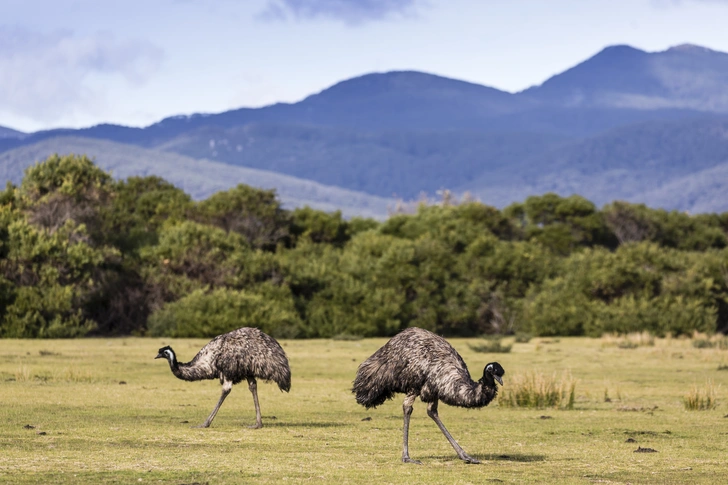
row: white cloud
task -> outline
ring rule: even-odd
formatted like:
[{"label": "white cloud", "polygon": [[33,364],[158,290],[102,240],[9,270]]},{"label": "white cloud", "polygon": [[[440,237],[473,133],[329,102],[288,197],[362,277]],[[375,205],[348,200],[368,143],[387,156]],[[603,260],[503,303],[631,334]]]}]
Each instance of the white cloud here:
[{"label": "white cloud", "polygon": [[652,4],[658,7],[666,7],[683,5],[688,4],[722,4],[728,6],[728,0],[651,0]]},{"label": "white cloud", "polygon": [[372,21],[380,20],[394,16],[405,16],[415,14],[417,6],[423,6],[429,3],[423,0],[269,0],[266,8],[262,14],[263,18],[280,20],[292,17],[299,19],[329,18],[342,21],[351,25],[356,25]]},{"label": "white cloud", "polygon": [[68,30],[61,30],[50,33],[40,33],[18,28],[0,27],[0,104],[4,112],[35,121],[52,122],[70,114],[84,112],[103,102],[104,93],[89,82],[90,77],[101,75],[120,79],[133,86],[144,84],[157,69],[164,55],[160,49],[149,43],[141,41],[119,41],[112,34],[102,33],[81,37]]}]

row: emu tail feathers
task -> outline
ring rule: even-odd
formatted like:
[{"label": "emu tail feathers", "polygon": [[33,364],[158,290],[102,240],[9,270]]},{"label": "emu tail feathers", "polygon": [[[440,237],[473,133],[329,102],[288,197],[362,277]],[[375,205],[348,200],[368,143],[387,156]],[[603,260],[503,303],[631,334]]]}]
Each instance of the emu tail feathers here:
[{"label": "emu tail feathers", "polygon": [[381,376],[377,371],[378,366],[367,365],[368,361],[359,366],[353,385],[352,392],[355,394],[357,403],[366,407],[367,409],[379,406],[389,399],[394,397],[395,391],[392,387],[382,380]]},{"label": "emu tail feathers", "polygon": [[290,369],[286,366],[285,370],[279,374],[275,380],[278,386],[281,391],[289,392],[291,387],[291,376]]}]

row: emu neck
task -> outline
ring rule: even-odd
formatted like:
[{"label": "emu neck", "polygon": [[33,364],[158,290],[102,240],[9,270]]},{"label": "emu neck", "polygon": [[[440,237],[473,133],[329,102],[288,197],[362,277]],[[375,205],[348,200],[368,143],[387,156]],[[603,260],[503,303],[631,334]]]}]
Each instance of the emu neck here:
[{"label": "emu neck", "polygon": [[439,391],[437,397],[445,403],[451,405],[468,408],[478,408],[486,406],[493,400],[497,393],[497,389],[494,383],[488,383],[487,377],[485,377],[476,382],[469,379],[466,381],[461,381],[454,387],[445,392]]},{"label": "emu neck", "polygon": [[498,390],[495,381],[493,377],[489,375],[484,375],[478,382],[480,389],[481,399],[483,399],[484,403],[483,405],[487,405],[496,397]]},{"label": "emu neck", "polygon": [[217,374],[212,372],[210,368],[199,364],[194,358],[193,361],[186,363],[180,363],[175,359],[169,363],[172,372],[177,378],[188,381],[193,381],[219,378]]},{"label": "emu neck", "polygon": [[175,357],[174,357],[170,360],[168,360],[169,365],[172,372],[175,376],[181,379],[183,378],[180,371],[179,364]]}]

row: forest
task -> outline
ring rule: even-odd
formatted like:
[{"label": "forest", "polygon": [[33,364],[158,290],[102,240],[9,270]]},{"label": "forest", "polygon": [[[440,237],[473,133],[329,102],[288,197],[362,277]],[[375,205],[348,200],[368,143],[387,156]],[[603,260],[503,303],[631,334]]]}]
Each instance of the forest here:
[{"label": "forest", "polygon": [[392,335],[409,326],[419,326],[450,337],[524,333],[536,336],[588,336],[646,331],[658,336],[728,331],[728,213],[694,215],[615,200],[601,208],[581,196],[537,195],[499,210],[466,197],[459,201],[446,191],[438,202],[401,204],[385,221],[341,216],[308,208],[284,209],[273,191],[242,185],[198,201],[159,177],[149,176],[116,180],[84,156],[53,156],[28,168],[19,186],[9,183],[0,194],[0,338],[67,338],[89,336],[123,336],[210,337],[243,326],[255,326],[277,338],[350,338]]}]

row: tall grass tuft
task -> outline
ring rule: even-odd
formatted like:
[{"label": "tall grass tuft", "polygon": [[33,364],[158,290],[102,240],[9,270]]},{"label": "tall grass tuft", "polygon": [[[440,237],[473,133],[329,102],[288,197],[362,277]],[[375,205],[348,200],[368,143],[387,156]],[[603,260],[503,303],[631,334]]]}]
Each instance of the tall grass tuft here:
[{"label": "tall grass tuft", "polygon": [[602,338],[602,347],[617,347],[623,349],[634,349],[640,347],[655,346],[655,336],[646,331],[642,332],[636,332],[623,335],[611,334],[605,334]]},{"label": "tall grass tuft", "polygon": [[547,408],[574,409],[576,381],[566,372],[559,380],[555,375],[549,376],[538,373],[527,373],[523,375],[517,375],[508,379],[508,386],[503,388],[498,403],[503,406],[508,407]]},{"label": "tall grass tuft", "polygon": [[493,340],[486,340],[479,344],[473,344],[475,345],[468,344],[469,348],[475,352],[482,353],[508,353],[512,350],[512,345],[503,345],[500,339],[495,339]]},{"label": "tall grass tuft", "polygon": [[32,374],[29,368],[24,365],[20,365],[13,374],[14,380],[17,382],[26,382],[32,380]]},{"label": "tall grass tuft", "polygon": [[516,333],[515,336],[515,342],[518,343],[528,343],[532,339],[532,335],[528,333]]},{"label": "tall grass tuft", "polygon": [[78,369],[73,367],[68,367],[53,372],[51,381],[56,382],[72,382],[76,383],[87,382],[95,382],[99,380],[96,375],[90,371]]},{"label": "tall grass tuft", "polygon": [[728,349],[728,336],[720,334],[709,336],[705,334],[695,333],[692,339],[692,343],[693,347],[701,349],[706,348],[716,348],[722,350]]},{"label": "tall grass tuft", "polygon": [[68,367],[60,369],[55,369],[51,371],[32,372],[28,366],[21,365],[14,372],[11,379],[17,382],[26,382],[37,381],[49,383],[53,382],[82,383],[97,382],[99,378],[93,373],[86,370],[82,370],[72,367]]},{"label": "tall grass tuft", "polygon": [[683,401],[686,410],[690,411],[709,410],[715,409],[717,405],[716,398],[716,389],[712,381],[710,379],[706,384],[704,388],[700,389],[697,385],[693,385],[689,393],[684,396]]},{"label": "tall grass tuft", "polygon": [[334,335],[331,340],[340,341],[358,341],[363,339],[364,337],[361,336],[348,333],[339,333],[341,334]]}]

